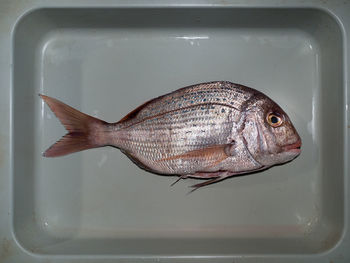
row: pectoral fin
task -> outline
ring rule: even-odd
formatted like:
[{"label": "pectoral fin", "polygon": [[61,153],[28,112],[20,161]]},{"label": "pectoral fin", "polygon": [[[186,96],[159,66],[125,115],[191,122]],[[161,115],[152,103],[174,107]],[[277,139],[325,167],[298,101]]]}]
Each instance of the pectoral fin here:
[{"label": "pectoral fin", "polygon": [[187,152],[183,154],[163,158],[157,161],[158,162],[174,160],[178,160],[180,159],[185,160],[194,159],[200,161],[204,161],[209,164],[208,167],[209,168],[218,164],[222,161],[231,156],[234,154],[234,142],[229,144],[217,145],[209,146],[205,148],[195,150]]}]

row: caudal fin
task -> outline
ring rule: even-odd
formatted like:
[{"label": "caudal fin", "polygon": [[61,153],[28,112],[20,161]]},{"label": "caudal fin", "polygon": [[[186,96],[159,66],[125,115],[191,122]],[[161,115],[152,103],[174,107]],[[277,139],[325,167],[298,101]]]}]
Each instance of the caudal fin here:
[{"label": "caudal fin", "polygon": [[68,133],[44,152],[43,156],[48,157],[57,157],[84,150],[103,146],[107,144],[107,132],[108,123],[106,122],[83,113],[53,98],[39,94],[39,95],[47,104],[56,116],[65,127]]}]

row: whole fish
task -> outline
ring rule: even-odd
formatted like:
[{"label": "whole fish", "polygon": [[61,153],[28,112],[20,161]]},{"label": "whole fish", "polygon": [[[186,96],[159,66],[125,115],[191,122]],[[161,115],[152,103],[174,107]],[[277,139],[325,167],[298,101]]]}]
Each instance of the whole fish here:
[{"label": "whole fish", "polygon": [[83,113],[51,97],[40,95],[69,132],[44,152],[44,157],[52,157],[61,156],[88,149],[105,146],[113,146],[118,148],[143,169],[159,174],[178,175],[180,179],[189,177],[194,178],[207,179],[206,181],[192,186],[196,188],[216,182],[231,176],[265,169],[277,164],[288,162],[298,156],[301,151],[301,139],[286,113],[271,99],[257,90],[241,85],[225,81],[219,81],[192,85],[153,99],[140,106],[115,123],[109,123]]}]

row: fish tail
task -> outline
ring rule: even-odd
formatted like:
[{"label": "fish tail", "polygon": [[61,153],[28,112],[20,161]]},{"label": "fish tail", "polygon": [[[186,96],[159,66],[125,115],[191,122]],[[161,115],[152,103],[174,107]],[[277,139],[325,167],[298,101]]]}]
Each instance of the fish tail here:
[{"label": "fish tail", "polygon": [[43,154],[44,157],[57,157],[92,148],[101,147],[109,144],[109,136],[110,124],[104,121],[83,113],[53,98],[39,94],[40,97],[45,101],[52,111],[64,126],[68,132],[68,133],[46,150]]}]

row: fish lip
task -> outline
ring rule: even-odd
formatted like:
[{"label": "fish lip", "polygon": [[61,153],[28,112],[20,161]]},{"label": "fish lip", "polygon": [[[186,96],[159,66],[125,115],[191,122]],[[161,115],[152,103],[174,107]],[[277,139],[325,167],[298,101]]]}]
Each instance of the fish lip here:
[{"label": "fish lip", "polygon": [[283,149],[284,151],[296,153],[300,154],[301,150],[301,144],[302,146],[301,140],[298,140],[297,142],[284,146]]}]

